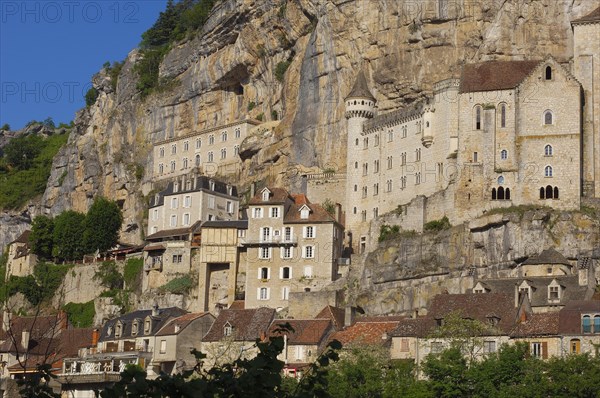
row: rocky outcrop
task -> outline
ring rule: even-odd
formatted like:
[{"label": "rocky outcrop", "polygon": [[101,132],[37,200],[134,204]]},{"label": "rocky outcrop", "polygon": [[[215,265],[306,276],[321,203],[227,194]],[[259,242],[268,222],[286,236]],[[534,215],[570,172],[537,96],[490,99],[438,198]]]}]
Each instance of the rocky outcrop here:
[{"label": "rocky outcrop", "polygon": [[26,230],[30,228],[31,220],[28,212],[17,214],[5,212],[0,212],[0,253],[3,253],[9,243],[13,241],[21,235]]},{"label": "rocky outcrop", "polygon": [[[493,59],[541,58],[549,54],[564,63],[572,57],[570,21],[591,11],[597,5],[585,0],[545,0],[533,2],[527,0],[464,2],[447,1],[448,8],[439,9],[437,1],[330,1],[298,0],[274,3],[270,0],[226,0],[218,3],[204,27],[195,37],[172,46],[160,68],[161,78],[175,80],[172,88],[141,100],[135,89],[136,78],[132,68],[140,54],[134,50],[128,55],[114,91],[109,76],[104,69],[92,79],[100,95],[95,104],[77,114],[75,132],[56,160],[43,202],[46,211],[55,214],[67,208],[85,211],[95,195],[103,195],[119,201],[126,215],[122,240],[139,243],[144,219],[144,195],[150,191],[151,145],[170,129],[179,135],[244,118],[263,116],[267,121],[276,115],[282,122],[262,144],[250,143],[243,152],[244,165],[242,174],[234,177],[243,188],[256,181],[300,187],[300,178],[289,178],[300,170],[331,168],[341,171],[345,168],[345,121],[343,115],[343,98],[348,92],[359,69],[363,68],[377,98],[380,112],[409,104],[431,91],[432,83],[457,74],[462,63]],[[287,60],[291,63],[284,75],[275,76],[276,65]],[[250,101],[256,106],[248,112]]]},{"label": "rocky outcrop", "polygon": [[401,312],[427,308],[428,301],[435,295],[445,292],[452,293],[463,293],[472,288],[474,278],[493,278],[509,275],[512,269],[529,257],[538,254],[546,248],[554,248],[568,259],[574,261],[581,256],[589,256],[600,244],[600,219],[577,212],[560,212],[548,210],[533,210],[529,211],[489,215],[441,232],[418,234],[410,233],[400,234],[397,238],[381,243],[378,248],[363,259],[354,260],[345,286],[350,303],[362,306],[368,313],[380,314]]}]

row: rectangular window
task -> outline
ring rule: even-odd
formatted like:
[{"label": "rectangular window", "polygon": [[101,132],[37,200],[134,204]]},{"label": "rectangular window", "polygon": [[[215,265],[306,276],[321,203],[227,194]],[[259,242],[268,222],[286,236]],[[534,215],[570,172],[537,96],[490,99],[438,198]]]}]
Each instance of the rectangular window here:
[{"label": "rectangular window", "polygon": [[172,256],[172,262],[175,263],[182,263],[182,256],[181,254],[177,254]]},{"label": "rectangular window", "polygon": [[304,230],[305,231],[304,238],[314,238],[315,236],[315,227],[311,226],[307,226]]},{"label": "rectangular window", "polygon": [[292,272],[290,267],[283,267],[281,268],[280,269],[280,279],[282,279],[286,280],[291,279],[292,275]]},{"label": "rectangular window", "polygon": [[233,202],[229,201],[227,201],[227,206],[226,204],[227,212],[227,213],[231,214],[235,211],[234,210]]},{"label": "rectangular window", "polygon": [[154,209],[153,212],[153,220],[158,220],[158,209]]},{"label": "rectangular window", "polygon": [[296,345],[296,360],[303,360],[304,358],[304,346],[302,346],[298,345],[297,347]]},{"label": "rectangular window", "polygon": [[264,288],[259,288],[258,293],[258,299],[261,300],[268,300],[269,298],[269,288],[263,287]]},{"label": "rectangular window", "polygon": [[172,198],[171,201],[171,208],[173,209],[177,209],[178,207],[178,198]]},{"label": "rectangular window", "polygon": [[190,224],[190,215],[189,213],[185,213],[183,216],[183,225],[185,226],[189,226]]},{"label": "rectangular window", "polygon": [[532,343],[531,344],[531,355],[534,357],[538,357],[539,359],[542,355],[542,344],[538,342],[534,342]]},{"label": "rectangular window", "polygon": [[184,201],[184,207],[188,208],[191,207],[191,199],[192,199],[190,195],[186,195],[188,196],[185,196]]},{"label": "rectangular window", "polygon": [[305,246],[304,249],[304,258],[314,258],[314,246]]},{"label": "rectangular window", "polygon": [[313,271],[312,266],[305,266],[303,275],[305,278],[309,278],[309,279],[313,277]]},{"label": "rectangular window", "polygon": [[254,208],[253,214],[253,218],[262,218],[262,208]]},{"label": "rectangular window", "polygon": [[284,232],[284,239],[287,243],[288,242],[292,241],[292,228],[290,227],[285,227]]},{"label": "rectangular window", "polygon": [[214,209],[215,207],[215,197],[211,196],[209,196],[208,199],[208,208],[210,209]]},{"label": "rectangular window", "polygon": [[270,259],[271,257],[271,249],[267,247],[263,247],[259,248],[259,258],[264,259]]},{"label": "rectangular window", "polygon": [[282,289],[282,300],[289,300],[289,288],[288,286],[284,286]]},{"label": "rectangular window", "polygon": [[167,341],[165,340],[161,340],[160,345],[160,351],[159,351],[161,354],[165,354],[166,352],[166,345]]},{"label": "rectangular window", "polygon": [[484,353],[495,353],[496,351],[496,342],[494,341],[484,341]]},{"label": "rectangular window", "polygon": [[288,246],[282,248],[282,256],[284,259],[288,259],[292,258],[292,248]]},{"label": "rectangular window", "polygon": [[409,342],[407,338],[402,338],[400,342],[400,351],[403,352],[408,352],[409,350]]},{"label": "rectangular window", "polygon": [[271,218],[278,218],[279,216],[279,208],[277,207],[272,207],[271,210]]},{"label": "rectangular window", "polygon": [[177,226],[177,215],[171,215],[170,224],[171,227],[173,227]]},{"label": "rectangular window", "polygon": [[270,279],[270,268],[266,267],[263,267],[258,270],[258,279],[262,280],[266,280]]},{"label": "rectangular window", "polygon": [[552,301],[559,301],[559,287],[557,286],[550,286],[549,289],[549,300]]}]

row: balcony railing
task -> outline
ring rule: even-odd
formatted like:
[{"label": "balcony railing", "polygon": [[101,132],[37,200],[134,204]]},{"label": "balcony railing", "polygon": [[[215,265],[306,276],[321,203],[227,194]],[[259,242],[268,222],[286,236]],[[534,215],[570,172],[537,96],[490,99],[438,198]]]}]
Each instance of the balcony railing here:
[{"label": "balcony railing", "polygon": [[257,246],[270,245],[297,246],[297,237],[273,236],[270,237],[265,237],[258,239],[244,238],[240,238],[240,241],[243,246]]}]

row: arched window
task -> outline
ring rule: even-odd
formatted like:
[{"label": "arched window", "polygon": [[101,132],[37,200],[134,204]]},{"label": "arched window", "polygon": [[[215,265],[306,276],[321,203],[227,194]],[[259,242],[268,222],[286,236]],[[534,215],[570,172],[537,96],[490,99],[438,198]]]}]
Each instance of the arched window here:
[{"label": "arched window", "polygon": [[234,155],[238,155],[239,153],[239,145],[235,145],[237,146],[234,146]]},{"label": "arched window", "polygon": [[355,183],[354,188],[354,192],[357,192],[357,186]]},{"label": "arched window", "polygon": [[545,177],[553,177],[553,170],[552,166],[549,165],[545,167],[544,172]]},{"label": "arched window", "polygon": [[540,199],[545,199],[545,190],[542,186],[540,189]]},{"label": "arched window", "polygon": [[165,154],[164,148],[160,148],[159,151],[159,155],[160,157],[164,157],[164,152]]},{"label": "arched window", "polygon": [[505,193],[505,198],[506,200],[510,200],[511,199],[510,194],[510,189],[508,188],[506,188]]},{"label": "arched window", "polygon": [[498,191],[498,200],[504,200],[505,198],[505,194],[504,189],[503,187],[499,187],[497,193]]},{"label": "arched window", "polygon": [[358,162],[355,162],[355,169],[359,168],[358,167]]},{"label": "arched window", "polygon": [[506,160],[508,156],[508,154],[507,150],[501,150],[500,156],[501,160]]},{"label": "arched window", "polygon": [[189,159],[185,158],[183,160],[183,168],[186,169],[188,168],[188,160]]},{"label": "arched window", "polygon": [[503,176],[499,176],[497,180],[498,184],[499,185],[503,185],[505,181],[505,180]]},{"label": "arched window", "polygon": [[496,188],[492,188],[492,200],[496,200],[497,198],[497,193]]},{"label": "arched window", "polygon": [[189,147],[189,143],[190,142],[186,141],[184,143],[184,151],[188,151]]},{"label": "arched window", "polygon": [[200,166],[201,158],[199,154],[198,153],[195,157],[195,164],[196,166]]},{"label": "arched window", "polygon": [[544,152],[545,156],[553,156],[553,148],[550,144],[546,144],[544,148]]},{"label": "arched window", "polygon": [[209,145],[213,145],[214,143],[214,135],[210,135],[209,138]]},{"label": "arched window", "polygon": [[500,109],[500,125],[502,128],[506,127],[506,104],[501,104]]},{"label": "arched window", "polygon": [[592,332],[591,325],[591,317],[588,315],[584,315],[582,318],[582,332],[587,334]]},{"label": "arched window", "polygon": [[171,162],[171,168],[170,166],[171,172],[174,172],[176,168],[176,162],[174,161]]},{"label": "arched window", "polygon": [[552,78],[552,70],[551,66],[547,66],[545,69],[545,80],[551,80]]},{"label": "arched window", "polygon": [[544,112],[544,124],[547,125],[552,125],[553,123],[553,116],[552,112],[548,110]]},{"label": "arched window", "polygon": [[570,342],[570,353],[573,354],[579,354],[580,352],[580,340],[578,339],[571,339]]},{"label": "arched window", "polygon": [[227,157],[226,152],[227,152],[225,148],[224,148],[222,149],[221,150],[221,159],[226,159],[226,155]]},{"label": "arched window", "polygon": [[552,199],[553,197],[553,190],[551,186],[549,184],[547,187],[546,185],[546,190],[545,195],[546,199]]},{"label": "arched window", "polygon": [[355,141],[355,145],[358,146],[359,145],[359,141],[358,137]]},{"label": "arched window", "polygon": [[208,162],[213,162],[214,160],[214,156],[212,151],[210,152],[208,152]]},{"label": "arched window", "polygon": [[164,170],[164,167],[162,163],[160,164],[159,165],[159,174],[163,174]]},{"label": "arched window", "polygon": [[477,130],[481,130],[481,106],[477,105],[475,108],[475,129]]},{"label": "arched window", "polygon": [[554,187],[554,194],[553,198],[555,199],[559,199],[559,191],[558,187]]},{"label": "arched window", "polygon": [[226,142],[227,140],[227,132],[223,132],[221,136],[221,140],[222,142]]},{"label": "arched window", "polygon": [[599,334],[600,332],[600,315],[595,315],[593,319],[593,321],[594,333]]},{"label": "arched window", "polygon": [[201,139],[199,138],[196,139],[196,143],[195,145],[196,149],[200,149],[201,147]]}]

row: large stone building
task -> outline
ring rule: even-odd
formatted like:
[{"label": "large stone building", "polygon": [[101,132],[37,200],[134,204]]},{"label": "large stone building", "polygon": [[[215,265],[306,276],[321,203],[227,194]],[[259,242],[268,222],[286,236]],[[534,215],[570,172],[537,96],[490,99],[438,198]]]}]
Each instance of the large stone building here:
[{"label": "large stone building", "polygon": [[283,308],[288,307],[289,292],[310,291],[317,291],[336,280],[338,275],[337,267],[338,259],[342,258],[343,227],[336,218],[329,213],[320,205],[310,203],[305,195],[291,195],[283,188],[264,188],[249,201],[248,229],[244,243],[247,248],[246,282],[245,301],[246,309],[265,306],[273,308]]},{"label": "large stone building", "polygon": [[600,75],[596,71],[600,55],[599,41],[591,39],[600,36],[600,8],[583,18],[573,21],[574,41],[574,60],[573,64],[561,63],[549,56],[542,60],[518,61],[494,61],[465,65],[459,79],[452,78],[434,84],[432,96],[426,100],[389,113],[377,115],[377,100],[369,89],[365,74],[361,70],[345,102],[348,134],[345,189],[346,227],[354,248],[365,249],[368,245],[370,221],[389,211],[412,211],[404,219],[406,229],[421,230],[424,223],[447,216],[454,224],[479,216],[491,208],[518,205],[542,205],[560,209],[579,209],[582,197],[599,197],[600,171]]},{"label": "large stone building", "polygon": [[234,170],[226,170],[230,173],[239,167],[240,161],[238,154],[240,146],[250,130],[261,122],[251,119],[240,121],[211,128],[179,137],[174,137],[174,129],[167,131],[168,139],[156,142],[153,147],[153,177],[155,181],[180,176],[189,173],[193,168],[207,175],[213,175],[229,166]]}]

